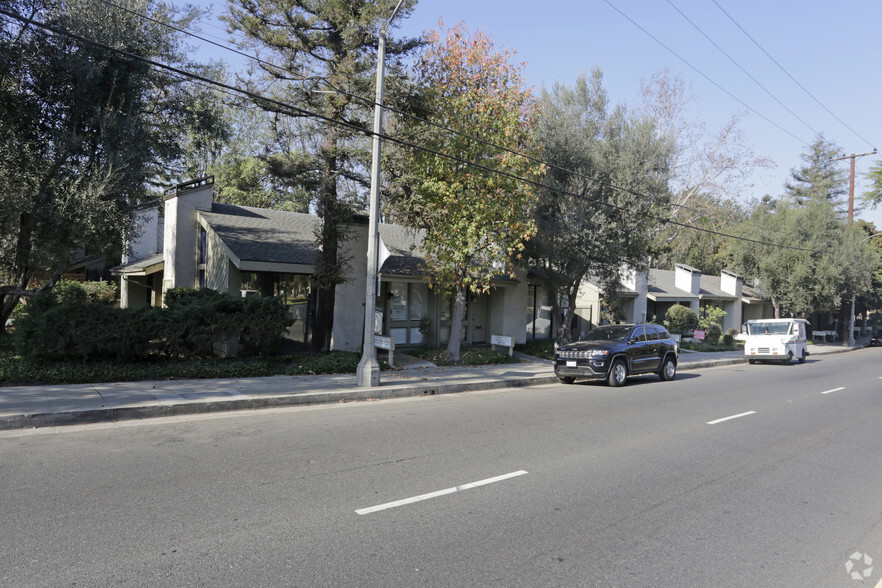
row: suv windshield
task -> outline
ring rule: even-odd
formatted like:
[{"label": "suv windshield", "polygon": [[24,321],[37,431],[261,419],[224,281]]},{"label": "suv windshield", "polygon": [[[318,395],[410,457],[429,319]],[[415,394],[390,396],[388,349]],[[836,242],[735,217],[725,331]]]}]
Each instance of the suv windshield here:
[{"label": "suv windshield", "polygon": [[589,341],[616,341],[618,342],[625,341],[627,336],[631,330],[631,327],[619,326],[610,326],[608,327],[602,327],[591,330],[584,336],[582,340]]}]

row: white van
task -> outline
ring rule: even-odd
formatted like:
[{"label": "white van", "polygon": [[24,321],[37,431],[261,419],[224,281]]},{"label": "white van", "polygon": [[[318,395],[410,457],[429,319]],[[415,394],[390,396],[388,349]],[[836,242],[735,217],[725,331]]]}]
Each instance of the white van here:
[{"label": "white van", "polygon": [[785,319],[768,319],[750,320],[742,327],[742,331],[746,333],[747,337],[745,341],[745,354],[749,359],[749,364],[754,364],[758,361],[779,361],[786,364],[791,363],[795,358],[802,364],[808,355],[806,334],[809,324],[805,319],[789,318]]}]

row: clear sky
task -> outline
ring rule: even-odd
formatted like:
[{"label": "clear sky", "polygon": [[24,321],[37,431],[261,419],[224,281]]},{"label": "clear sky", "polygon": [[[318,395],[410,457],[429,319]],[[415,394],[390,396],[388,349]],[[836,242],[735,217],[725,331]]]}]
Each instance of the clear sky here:
[{"label": "clear sky", "polygon": [[[878,33],[882,17],[882,1],[860,0],[843,4],[818,0],[570,0],[420,0],[410,18],[390,34],[413,36],[436,27],[441,17],[448,27],[464,21],[472,31],[480,28],[501,46],[517,51],[517,60],[526,62],[525,74],[529,85],[550,87],[556,82],[571,86],[580,72],[600,66],[611,102],[637,106],[641,81],[666,67],[683,78],[690,90],[690,119],[704,123],[709,131],[719,129],[733,114],[744,113],[740,126],[753,150],[774,160],[775,169],[758,171],[743,198],[780,194],[792,168],[802,165],[799,157],[819,132],[839,146],[845,154],[864,154],[882,146],[882,77],[879,70],[882,54]],[[871,164],[882,161],[882,154],[857,159],[856,197],[868,187],[864,176]],[[862,211],[858,216],[874,222],[882,231],[882,208]],[[212,39],[223,34],[208,21],[202,30]],[[215,50],[213,55],[234,64],[238,57]],[[226,2],[215,1],[211,12],[216,15],[225,9]],[[208,6],[208,0],[199,0],[194,4]],[[849,161],[839,163],[847,172]]]}]

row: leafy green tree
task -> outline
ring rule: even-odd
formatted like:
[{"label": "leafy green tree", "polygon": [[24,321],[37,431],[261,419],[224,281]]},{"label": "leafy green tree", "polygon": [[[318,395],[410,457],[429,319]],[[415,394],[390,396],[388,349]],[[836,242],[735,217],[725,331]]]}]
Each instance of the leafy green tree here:
[{"label": "leafy green tree", "polygon": [[874,272],[870,288],[864,293],[858,296],[855,303],[855,311],[857,315],[862,315],[866,316],[869,310],[876,310],[882,308],[882,233],[873,225],[875,224],[860,220],[856,222],[860,227],[866,240],[879,259],[878,269]]},{"label": "leafy green tree", "polygon": [[867,175],[868,179],[871,181],[871,187],[863,196],[863,201],[873,207],[878,206],[882,201],[882,160],[873,165]]},{"label": "leafy green tree", "polygon": [[[319,252],[313,282],[317,290],[316,326],[313,339],[314,348],[321,351],[330,350],[336,286],[344,281],[347,264],[341,253],[341,245],[346,235],[353,207],[362,205],[363,188],[369,184],[367,174],[370,146],[365,133],[371,126],[373,103],[356,97],[373,95],[379,29],[392,15],[397,3],[393,0],[345,0],[273,2],[255,2],[251,0],[232,0],[225,19],[233,31],[240,33],[243,48],[257,50],[263,59],[249,83],[252,90],[261,94],[272,86],[274,98],[325,118],[321,120],[260,99],[255,103],[266,111],[297,118],[278,139],[290,141],[291,149],[274,153],[270,171],[286,185],[312,196],[311,205],[323,221],[317,245]],[[399,69],[402,58],[419,44],[418,40],[388,38],[386,44],[387,66],[392,78]],[[400,21],[410,13],[417,0],[405,0],[394,18]]]},{"label": "leafy green tree", "polygon": [[866,291],[879,262],[878,256],[857,225],[849,226],[838,220],[832,201],[815,198],[800,206],[794,202],[782,201],[758,206],[748,223],[742,224],[742,235],[761,243],[738,241],[733,244],[734,264],[741,273],[755,282],[763,294],[769,297],[775,310],[775,316],[780,317],[785,312],[795,315],[803,315],[813,312],[834,312],[840,309],[843,302]]},{"label": "leafy green tree", "polygon": [[[542,269],[549,289],[562,294],[570,308],[574,308],[582,280],[591,275],[610,296],[618,290],[623,270],[645,266],[653,250],[653,239],[658,217],[667,215],[672,144],[658,136],[653,120],[632,115],[621,105],[610,110],[600,70],[595,67],[590,76],[580,74],[573,87],[555,84],[551,91],[542,90],[535,140],[543,160],[550,164],[544,183],[548,188],[540,190],[535,217],[539,233],[529,246],[529,256]],[[570,325],[568,321],[558,333],[562,340],[570,340]],[[560,316],[556,295],[554,316]]]},{"label": "leafy green tree", "polygon": [[522,255],[524,244],[536,231],[530,215],[534,197],[528,184],[519,178],[533,179],[542,173],[542,167],[510,152],[527,148],[532,125],[530,89],[525,89],[520,66],[511,63],[513,53],[495,48],[492,39],[482,32],[470,33],[462,23],[442,33],[432,32],[416,66],[415,79],[427,92],[423,99],[430,121],[453,130],[458,134],[430,126],[402,123],[399,132],[438,154],[419,150],[409,151],[407,161],[412,183],[390,194],[397,219],[410,226],[427,230],[423,246],[426,254],[430,284],[439,291],[454,294],[451,333],[446,352],[452,362],[459,362],[462,321],[468,293],[485,293],[492,287],[494,275],[514,272],[513,262]]},{"label": "leafy green tree", "polygon": [[130,210],[148,195],[150,182],[161,181],[166,165],[182,157],[178,134],[196,124],[204,124],[212,115],[199,106],[200,90],[187,87],[181,80],[135,59],[62,33],[51,33],[39,23],[154,60],[196,68],[186,59],[180,35],[161,25],[172,22],[184,28],[199,14],[193,10],[180,16],[166,4],[136,0],[128,12],[112,5],[76,0],[59,3],[42,0],[8,0],[2,4],[0,27],[0,184],[0,324],[4,324],[19,299],[35,281],[51,288],[66,267],[72,251],[80,245],[99,251],[109,243],[121,243],[123,234],[133,231]]},{"label": "leafy green tree", "polygon": [[705,342],[712,344],[717,344],[722,333],[723,321],[727,313],[721,308],[709,305],[701,308],[699,321],[698,325],[700,329],[706,332]]},{"label": "leafy green tree", "polygon": [[792,180],[785,184],[785,195],[779,200],[765,199],[756,206],[749,221],[741,225],[741,235],[753,240],[732,242],[733,264],[747,277],[755,281],[763,293],[769,296],[778,318],[784,312],[799,315],[815,312],[834,312],[838,310],[848,316],[842,303],[850,301],[870,289],[872,277],[879,267],[879,258],[860,226],[847,224],[843,207],[846,176],[831,160],[838,154],[838,148],[819,136],[802,157],[806,165],[791,172]]}]

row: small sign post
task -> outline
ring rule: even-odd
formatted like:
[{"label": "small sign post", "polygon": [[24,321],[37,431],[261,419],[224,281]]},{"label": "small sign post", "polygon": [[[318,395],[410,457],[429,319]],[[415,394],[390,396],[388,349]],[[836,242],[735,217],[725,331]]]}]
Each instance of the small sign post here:
[{"label": "small sign post", "polygon": [[495,348],[496,346],[502,347],[506,347],[509,357],[513,357],[513,338],[509,336],[499,335],[491,335],[491,346]]},{"label": "small sign post", "polygon": [[378,335],[374,335],[374,346],[379,349],[383,349],[388,350],[389,362],[390,366],[394,368],[393,356],[395,345],[393,337],[385,337]]}]

